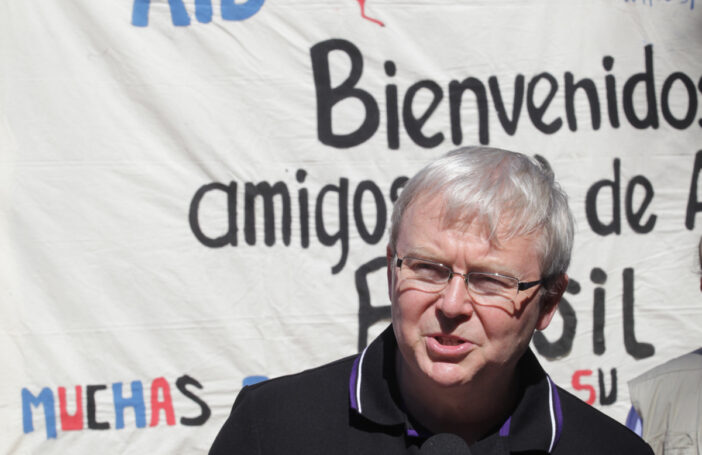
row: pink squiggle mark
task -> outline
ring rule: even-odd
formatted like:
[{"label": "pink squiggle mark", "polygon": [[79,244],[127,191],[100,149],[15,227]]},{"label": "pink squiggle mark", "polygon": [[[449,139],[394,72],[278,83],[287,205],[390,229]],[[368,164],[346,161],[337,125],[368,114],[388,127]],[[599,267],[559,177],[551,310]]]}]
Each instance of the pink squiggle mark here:
[{"label": "pink squiggle mark", "polygon": [[365,4],[366,0],[357,0],[360,6],[361,10],[361,14],[362,18],[366,19],[379,25],[383,27],[385,26],[384,23],[376,19],[370,17],[365,14]]}]

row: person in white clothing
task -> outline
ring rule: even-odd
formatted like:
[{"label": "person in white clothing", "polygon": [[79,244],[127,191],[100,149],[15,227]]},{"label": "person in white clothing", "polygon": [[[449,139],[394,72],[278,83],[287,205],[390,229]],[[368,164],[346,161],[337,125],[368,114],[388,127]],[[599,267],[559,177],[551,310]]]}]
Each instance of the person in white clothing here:
[{"label": "person in white clothing", "polygon": [[[632,404],[632,408],[627,419],[627,426],[639,434],[653,449],[656,455],[668,454],[685,455],[702,455],[702,348],[693,351],[657,366],[632,380],[628,383]],[[698,246],[700,266],[702,271],[702,238]],[[700,289],[702,292],[702,275],[700,281]]]}]

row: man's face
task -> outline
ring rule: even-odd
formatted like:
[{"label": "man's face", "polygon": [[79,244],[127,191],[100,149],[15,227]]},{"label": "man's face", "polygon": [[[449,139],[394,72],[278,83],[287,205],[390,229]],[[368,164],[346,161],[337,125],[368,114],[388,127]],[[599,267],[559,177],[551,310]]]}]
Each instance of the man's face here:
[{"label": "man's face", "polygon": [[[420,384],[431,384],[443,386],[458,386],[472,382],[489,384],[493,379],[512,373],[518,360],[526,349],[535,329],[544,329],[549,323],[557,305],[541,301],[540,286],[518,292],[515,302],[516,311],[510,312],[498,307],[477,305],[469,296],[463,278],[454,276],[441,292],[433,293],[420,290],[389,265],[388,275],[392,305],[392,322],[401,355],[400,371],[404,379]],[[474,224],[462,229],[444,226],[441,219],[443,203],[439,198],[420,198],[408,208],[404,215],[396,246],[396,254],[400,257],[410,256],[432,260],[449,266],[456,272],[493,272],[517,278],[521,281],[535,281],[541,278],[537,237],[525,236],[500,241],[499,248],[481,236],[480,226]]]}]

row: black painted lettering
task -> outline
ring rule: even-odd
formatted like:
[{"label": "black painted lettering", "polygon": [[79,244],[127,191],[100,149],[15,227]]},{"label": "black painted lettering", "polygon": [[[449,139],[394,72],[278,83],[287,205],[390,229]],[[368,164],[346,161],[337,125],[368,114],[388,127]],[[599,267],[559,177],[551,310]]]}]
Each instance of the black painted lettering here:
[{"label": "black painted lettering", "polygon": [[[605,289],[597,285],[593,292],[593,352],[598,355],[602,355],[606,350],[604,329],[605,325]],[[602,285],[606,282],[607,276],[605,272],[599,268],[593,268],[591,272],[591,281],[596,284]]]},{"label": "black painted lettering", "polygon": [[291,232],[291,219],[290,198],[287,187],[283,182],[277,182],[272,186],[267,182],[263,181],[255,185],[249,182],[245,184],[245,222],[244,231],[246,243],[253,246],[256,242],[255,218],[256,220],[255,200],[259,195],[263,200],[264,241],[267,246],[271,246],[275,244],[275,214],[273,196],[277,195],[280,196],[282,208],[281,227],[283,242],[286,246],[290,244]]},{"label": "black painted lettering", "polygon": [[[354,194],[353,204],[354,218],[358,232],[362,240],[369,244],[376,244],[381,240],[385,231],[387,216],[387,210],[381,190],[372,180],[363,180],[358,186]],[[363,216],[363,196],[366,191],[370,192],[374,200],[375,214],[375,225],[373,232],[369,232]]]},{"label": "black painted lettering", "polygon": [[[428,138],[422,131],[422,127],[435,111],[443,97],[443,92],[440,86],[434,81],[426,80],[417,82],[410,87],[405,95],[403,103],[403,121],[407,132],[411,139],[418,145],[425,148],[431,148],[439,145],[444,139],[444,135],[439,131]],[[423,89],[428,90],[432,95],[432,101],[419,118],[415,116],[413,110],[413,101],[418,92]]]},{"label": "black painted lettering", "polygon": [[497,78],[493,76],[488,79],[488,83],[497,115],[500,122],[505,132],[510,135],[514,135],[517,129],[519,119],[523,103],[525,78],[522,74],[518,74],[515,78],[514,96],[512,106],[512,115],[511,120],[507,115],[506,108],[503,101],[501,92]]},{"label": "black painted lettering", "polygon": [[[373,136],[379,125],[379,109],[377,103],[371,94],[355,86],[363,73],[363,58],[358,48],[350,42],[342,39],[331,39],[319,43],[312,47],[310,51],[316,95],[318,139],[324,144],[337,148],[348,148],[359,145]],[[346,134],[337,134],[333,132],[332,111],[337,103],[351,99],[356,99],[362,103],[365,113],[362,123],[356,130]],[[347,55],[351,64],[350,73],[344,81],[336,87],[332,87],[329,62],[329,54],[334,51],[340,51]]]},{"label": "black painted lettering", "polygon": [[[620,204],[620,159],[614,159],[614,180],[603,179],[592,185],[588,190],[586,196],[586,217],[591,228],[595,233],[604,236],[614,233],[619,235],[621,231],[621,224],[620,215],[621,211]],[[607,225],[601,221],[598,214],[598,197],[600,190],[607,187],[611,188],[612,221]]]},{"label": "black painted lettering", "polygon": [[[308,191],[305,187],[298,190],[298,199],[300,222],[300,243],[302,248],[308,248],[309,244],[309,216],[308,195]],[[304,183],[307,174],[305,170],[299,168],[296,173],[296,180],[300,183]]]},{"label": "black painted lettering", "polygon": [[[631,125],[639,129],[644,129],[649,127],[658,128],[658,119],[653,70],[653,55],[652,44],[645,46],[645,72],[634,74],[626,82],[623,89],[623,102],[624,112]],[[646,115],[640,119],[634,108],[634,93],[637,86],[643,82],[646,98]]]},{"label": "black painted lettering", "polygon": [[[559,116],[549,123],[545,123],[543,119],[546,112],[550,104],[558,90],[558,83],[555,77],[544,71],[530,80],[527,89],[527,108],[531,121],[538,130],[546,134],[552,134],[558,131],[562,125],[562,120]],[[550,85],[548,93],[541,103],[537,106],[535,99],[536,87],[541,80],[545,81]]]},{"label": "black painted lettering", "polygon": [[615,403],[617,399],[617,372],[616,368],[610,369],[610,378],[611,388],[609,392],[607,392],[605,383],[604,378],[604,373],[602,369],[598,369],[599,390],[600,402],[601,405],[610,405]]},{"label": "black painted lettering", "polygon": [[637,341],[635,332],[634,309],[634,270],[631,268],[625,268],[623,271],[623,329],[624,341],[626,352],[636,359],[641,359],[653,356],[655,352],[653,344]]},{"label": "black painted lettering", "polygon": [[[664,119],[672,126],[677,129],[686,129],[692,124],[696,116],[698,103],[694,82],[688,76],[681,72],[675,72],[666,78],[662,87],[661,100],[661,109]],[[687,93],[688,105],[685,116],[681,119],[676,118],[671,110],[669,98],[671,89],[676,81],[680,81],[683,85]]]},{"label": "black painted lettering", "polygon": [[[627,186],[625,205],[627,220],[632,230],[638,233],[648,233],[652,231],[655,225],[657,217],[655,214],[649,216],[645,224],[640,224],[646,210],[650,204],[654,195],[654,191],[652,185],[648,179],[641,175],[638,175],[631,179]],[[637,185],[642,187],[644,191],[644,197],[638,209],[634,212],[633,203],[633,196]]]},{"label": "black painted lettering", "polygon": [[695,225],[695,220],[696,214],[702,210],[702,203],[700,200],[698,191],[699,187],[698,182],[699,182],[700,172],[702,169],[702,150],[699,150],[696,154],[693,168],[686,212],[685,225],[688,230],[692,230]]},{"label": "black painted lettering", "polygon": [[110,424],[107,422],[98,422],[96,418],[96,404],[95,395],[98,391],[107,389],[107,385],[87,385],[86,388],[87,405],[86,403],[87,413],[87,423],[89,429],[100,430],[105,430],[110,428]]},{"label": "black painted lettering", "polygon": [[[316,232],[319,240],[324,246],[332,246],[337,242],[341,242],[341,256],[338,263],[331,268],[332,274],[336,274],[342,270],[346,262],[348,254],[348,183],[348,179],[341,178],[338,186],[330,184],[323,187],[317,197],[315,211]],[[337,213],[339,217],[338,223],[339,227],[337,232],[333,234],[328,233],[324,223],[324,199],[327,193],[337,193],[338,207]]]},{"label": "black painted lettering", "polygon": [[600,119],[600,102],[594,82],[589,78],[582,79],[576,83],[572,72],[565,72],[565,107],[568,126],[571,131],[577,131],[577,121],[575,113],[575,96],[576,90],[581,90],[585,92],[589,103],[591,115],[591,123],[594,131],[600,128],[601,117]]},{"label": "black painted lettering", "polygon": [[391,202],[395,202],[399,196],[400,189],[402,189],[409,179],[407,176],[396,177],[391,186],[390,193],[390,198]]},{"label": "black painted lettering", "polygon": [[[385,89],[386,105],[387,129],[387,138],[389,150],[397,150],[399,147],[399,130],[398,95],[397,86],[393,84],[388,84]],[[396,73],[396,67],[393,61],[386,61],[384,66],[386,75],[392,78]]]},{"label": "black painted lettering", "polygon": [[387,258],[384,256],[379,256],[359,267],[355,273],[355,284],[359,300],[358,322],[359,324],[357,349],[361,351],[366,348],[369,328],[375,323],[382,320],[390,319],[391,315],[390,305],[383,305],[373,306],[371,303],[370,293],[367,278],[369,274],[386,270],[387,264]]},{"label": "black painted lettering", "polygon": [[[212,248],[224,246],[228,244],[236,247],[238,231],[236,215],[237,211],[237,186],[236,182],[231,182],[229,186],[216,182],[201,186],[194,195],[190,205],[189,214],[189,224],[192,231],[196,238],[204,245]],[[225,193],[227,198],[228,224],[227,232],[219,237],[213,238],[206,236],[201,229],[199,221],[199,208],[203,198],[208,193],[215,190],[220,191]]]},{"label": "black painted lettering", "polygon": [[193,386],[199,389],[204,387],[195,379],[186,374],[180,377],[176,381],[176,386],[181,393],[188,398],[196,403],[200,408],[201,412],[199,416],[195,417],[180,417],[180,423],[185,426],[199,426],[205,424],[211,415],[211,411],[208,405],[198,396],[187,388],[187,386]]},{"label": "black painted lettering", "polygon": [[[558,312],[563,320],[563,327],[561,335],[558,339],[553,342],[548,341],[544,334],[539,331],[535,332],[533,338],[534,346],[538,353],[548,359],[553,360],[567,356],[571,351],[576,332],[577,324],[577,319],[576,314],[571,304],[563,297],[558,305]],[[571,278],[568,283],[566,292],[572,294],[578,294],[581,290],[578,282]]]},{"label": "black painted lettering", "polygon": [[489,143],[488,112],[488,107],[486,90],[484,85],[480,80],[473,77],[469,77],[460,82],[452,80],[449,85],[450,120],[451,124],[452,140],[455,145],[460,145],[463,140],[461,121],[461,109],[463,93],[467,90],[471,90],[474,94],[476,99],[479,128],[479,143],[485,145]]},{"label": "black painted lettering", "polygon": [[[605,78],[608,113],[609,120],[612,127],[617,128],[620,126],[618,112],[618,108],[616,88],[616,81],[614,75],[608,74]],[[603,66],[607,72],[611,71],[615,60],[610,56],[605,56],[603,59]]]}]

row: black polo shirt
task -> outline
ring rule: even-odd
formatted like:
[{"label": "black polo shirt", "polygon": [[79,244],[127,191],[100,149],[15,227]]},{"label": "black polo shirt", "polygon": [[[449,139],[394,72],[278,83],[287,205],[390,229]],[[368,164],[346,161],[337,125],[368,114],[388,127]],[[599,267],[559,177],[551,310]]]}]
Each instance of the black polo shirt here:
[{"label": "black polo shirt", "polygon": [[[230,415],[217,437],[210,451],[211,455],[236,454],[392,454],[421,453],[422,444],[432,435],[404,411],[395,375],[394,360],[397,349],[393,328],[389,327],[361,353],[305,372],[274,379],[246,387],[239,393]],[[531,351],[527,351],[518,364],[521,385],[520,399],[510,417],[486,436],[469,447],[473,455],[488,454],[652,454],[649,447],[630,430],[555,385],[545,373]]]}]

